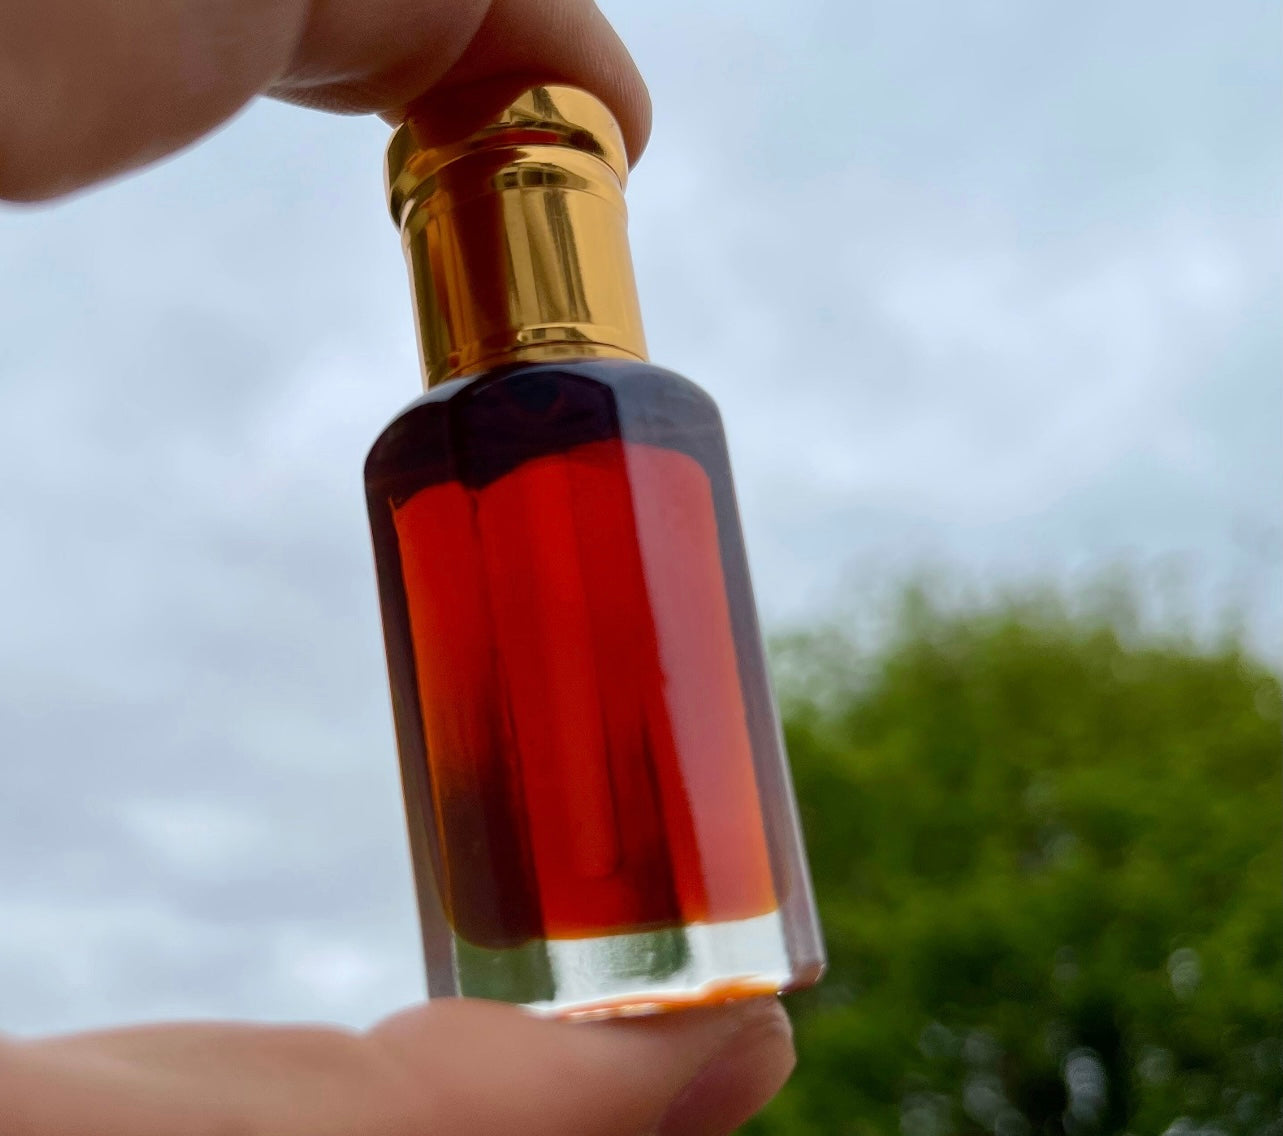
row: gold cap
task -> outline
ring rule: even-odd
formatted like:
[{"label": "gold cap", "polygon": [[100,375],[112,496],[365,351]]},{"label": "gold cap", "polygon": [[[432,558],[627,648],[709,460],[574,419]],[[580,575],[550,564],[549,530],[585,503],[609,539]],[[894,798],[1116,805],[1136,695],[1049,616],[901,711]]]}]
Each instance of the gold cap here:
[{"label": "gold cap", "polygon": [[597,357],[645,359],[646,353],[627,237],[623,191],[629,169],[618,124],[604,104],[584,91],[564,86],[526,87],[514,98],[491,92],[417,111],[394,132],[387,151],[387,197],[406,249],[426,386],[512,362]]}]

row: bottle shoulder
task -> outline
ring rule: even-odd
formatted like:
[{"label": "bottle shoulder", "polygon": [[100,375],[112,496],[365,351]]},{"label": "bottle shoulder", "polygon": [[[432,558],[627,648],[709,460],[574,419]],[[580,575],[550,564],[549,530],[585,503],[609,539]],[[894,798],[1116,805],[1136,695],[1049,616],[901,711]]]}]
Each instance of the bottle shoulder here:
[{"label": "bottle shoulder", "polygon": [[370,450],[366,467],[406,456],[406,450],[449,443],[449,437],[476,431],[491,433],[587,433],[648,440],[651,435],[701,428],[720,428],[720,416],[713,398],[695,383],[677,373],[644,361],[590,360],[510,365],[434,386],[403,408],[384,428]]},{"label": "bottle shoulder", "polygon": [[586,359],[557,362],[511,364],[435,385],[406,405],[391,422],[422,409],[475,398],[487,391],[538,383],[551,384],[597,385],[615,392],[640,398],[661,393],[682,395],[694,402],[703,402],[715,409],[716,405],[711,396],[700,386],[678,373],[648,362],[617,359]]}]

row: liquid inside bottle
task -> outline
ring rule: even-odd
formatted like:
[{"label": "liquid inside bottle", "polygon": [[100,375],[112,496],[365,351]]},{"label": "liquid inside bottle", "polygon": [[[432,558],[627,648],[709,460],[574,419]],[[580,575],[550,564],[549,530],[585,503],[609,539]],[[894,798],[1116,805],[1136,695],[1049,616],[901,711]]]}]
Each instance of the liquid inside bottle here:
[{"label": "liquid inside bottle", "polygon": [[370,453],[366,475],[431,992],[497,997],[564,1014],[653,1009],[805,985],[819,975],[822,956],[760,642],[720,422],[711,400],[686,380],[642,363],[595,361],[515,366],[434,388],[390,425]]}]

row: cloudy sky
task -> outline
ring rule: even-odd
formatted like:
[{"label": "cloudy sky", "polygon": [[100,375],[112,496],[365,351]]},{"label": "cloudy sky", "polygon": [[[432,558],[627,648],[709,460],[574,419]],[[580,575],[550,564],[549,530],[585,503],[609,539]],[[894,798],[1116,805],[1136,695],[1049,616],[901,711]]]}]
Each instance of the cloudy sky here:
[{"label": "cloudy sky", "polygon": [[[1081,580],[1118,563],[1204,621],[1234,604],[1257,642],[1273,652],[1283,629],[1280,422],[1280,63],[1276,5],[1248,0],[1202,3],[753,3],[737,0],[605,4],[641,62],[656,99],[655,137],[629,189],[634,247],[653,357],[706,385],[725,409],[761,606],[773,628],[817,617],[923,567],[969,581]],[[418,950],[360,482],[364,450],[418,383],[400,248],[383,207],[379,168],[386,127],[259,103],[204,144],[156,169],[48,210],[0,210],[0,1031],[39,1031],[189,1014],[366,1021],[421,993]]]}]

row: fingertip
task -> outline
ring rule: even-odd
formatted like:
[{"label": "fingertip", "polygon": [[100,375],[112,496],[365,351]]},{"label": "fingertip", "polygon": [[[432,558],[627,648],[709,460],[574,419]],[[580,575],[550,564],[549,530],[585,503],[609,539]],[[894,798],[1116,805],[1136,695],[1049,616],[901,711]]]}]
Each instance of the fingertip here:
[{"label": "fingertip", "polygon": [[592,0],[493,0],[477,33],[455,65],[441,79],[437,87],[441,91],[484,83],[566,83],[585,89],[602,100],[617,119],[631,163],[636,163],[646,146],[651,128],[650,94],[633,57],[609,20]]},{"label": "fingertip", "polygon": [[722,1136],[732,1133],[769,1103],[789,1079],[797,1062],[790,1022],[778,1000],[771,999],[769,1007],[745,1024],[734,1036],[696,1075],[669,1106],[658,1128],[658,1136]]},{"label": "fingertip", "polygon": [[602,48],[600,69],[603,77],[603,88],[597,92],[607,103],[619,122],[631,165],[635,166],[648,145],[652,127],[652,102],[648,87],[631,53],[605,15],[594,5]]},{"label": "fingertip", "polygon": [[446,1132],[461,1124],[475,1136],[521,1131],[528,1136],[623,1136],[660,1131],[666,1136],[711,1136],[729,1132],[762,1107],[786,1080],[793,1065],[791,1030],[778,1000],[773,997],[704,1010],[689,1010],[650,1018],[572,1024],[535,1017],[512,1006],[449,998],[401,1012],[377,1026],[371,1035],[425,1091],[423,1121]]},{"label": "fingertip", "polygon": [[635,167],[647,148],[650,140],[653,123],[653,106],[647,86],[638,73],[635,85],[631,85],[626,98],[631,100],[625,113],[620,121],[631,166]]},{"label": "fingertip", "polygon": [[479,27],[465,46],[458,46],[454,62],[441,69],[442,54],[412,53],[376,79],[358,83],[298,87],[294,80],[273,90],[277,97],[336,110],[372,110],[393,127],[414,114],[469,113],[470,104],[493,102],[496,109],[528,87],[541,83],[564,83],[590,91],[608,106],[620,126],[630,164],[635,165],[648,144],[652,121],[651,97],[634,59],[604,14],[589,0],[489,0]]}]

